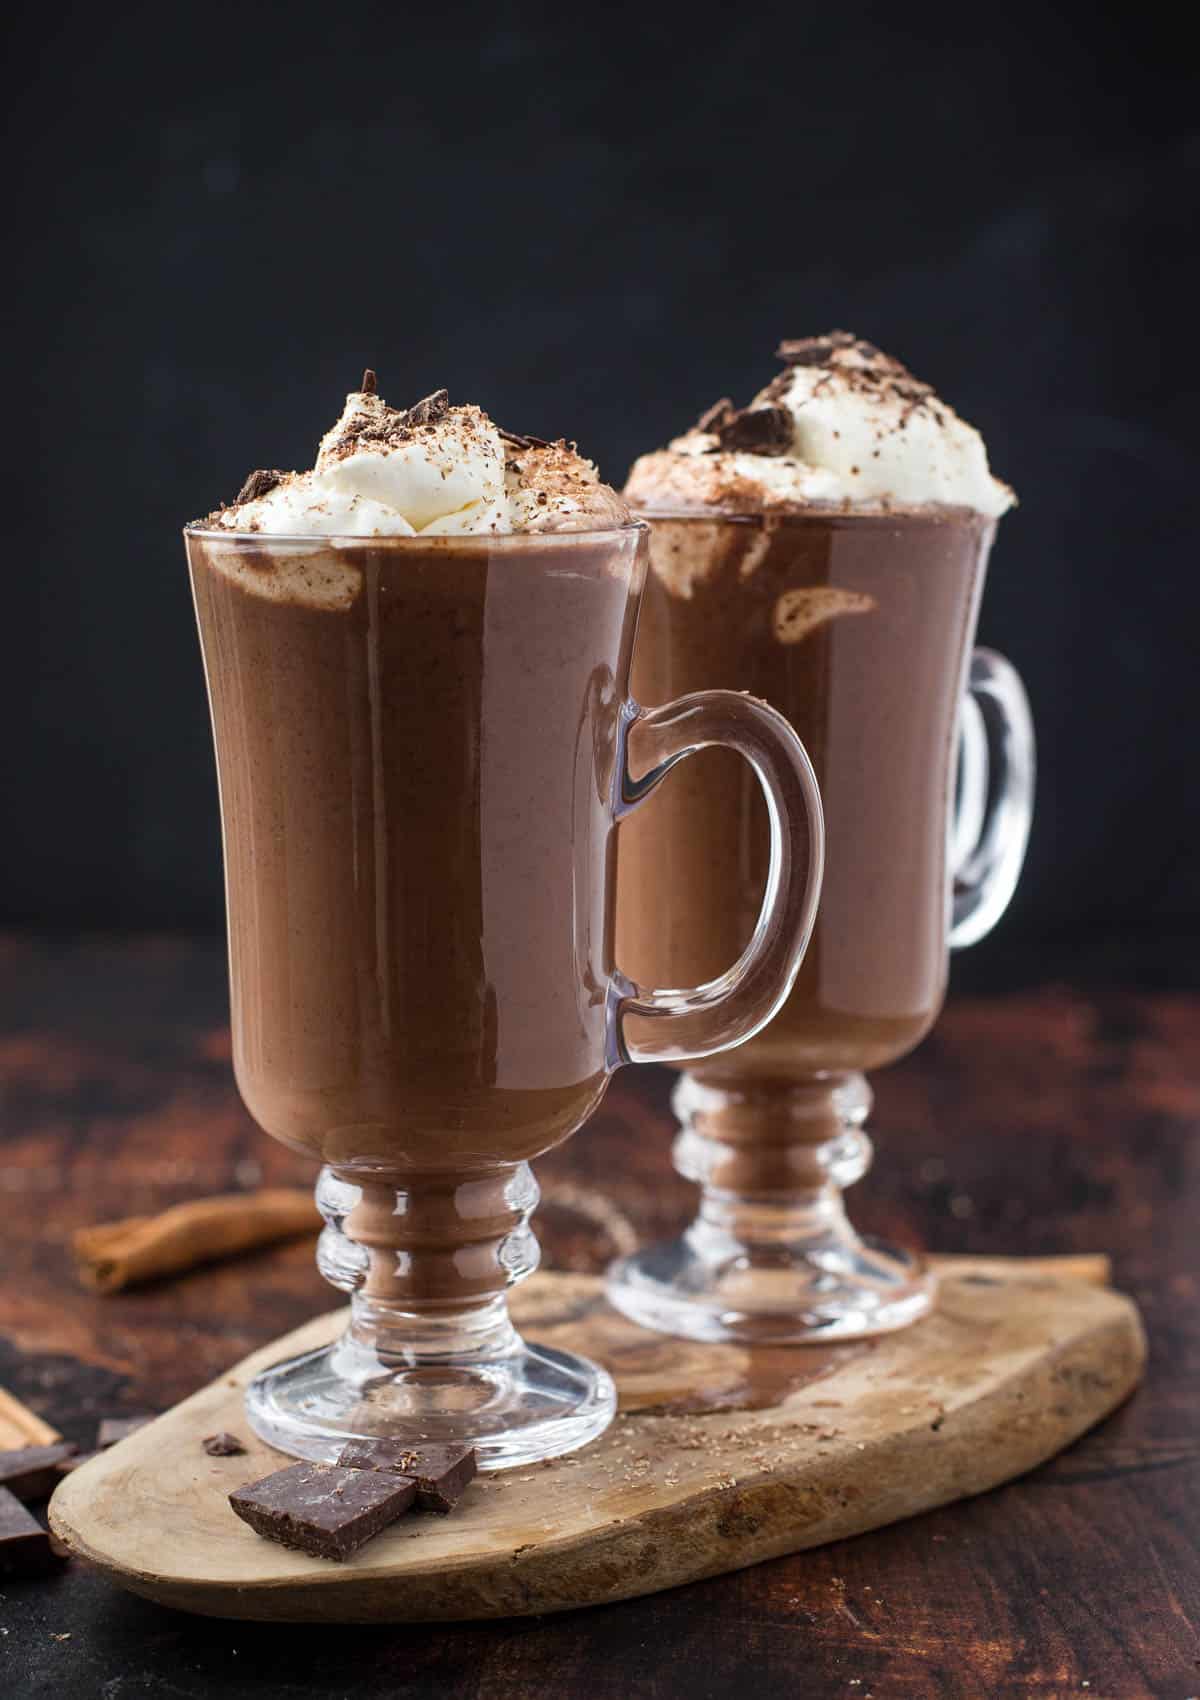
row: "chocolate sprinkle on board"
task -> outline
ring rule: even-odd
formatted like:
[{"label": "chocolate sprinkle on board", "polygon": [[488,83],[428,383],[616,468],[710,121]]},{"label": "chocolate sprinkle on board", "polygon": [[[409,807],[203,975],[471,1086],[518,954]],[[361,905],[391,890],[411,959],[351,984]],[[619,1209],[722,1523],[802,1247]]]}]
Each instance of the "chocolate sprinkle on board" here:
[{"label": "chocolate sprinkle on board", "polygon": [[409,1509],[416,1496],[416,1484],[411,1480],[377,1472],[303,1463],[276,1472],[228,1495],[232,1510],[263,1538],[314,1556],[343,1561]]},{"label": "chocolate sprinkle on board", "polygon": [[733,411],[732,415],[715,429],[722,450],[741,450],[763,455],[778,455],[787,453],[792,446],[793,436],[792,416],[785,407],[766,406]]},{"label": "chocolate sprinkle on board", "polygon": [[370,368],[365,368],[362,377],[360,388],[361,393],[373,395],[377,393],[377,376],[374,370]]},{"label": "chocolate sprinkle on board", "polygon": [[502,441],[520,449],[546,449],[553,446],[550,441],[536,436],[512,432],[501,427],[497,427],[497,432]]},{"label": "chocolate sprinkle on board", "polygon": [[205,1438],[202,1442],[203,1449],[208,1455],[219,1457],[240,1455],[247,1453],[247,1448],[238,1437],[226,1431],[221,1431]]},{"label": "chocolate sprinkle on board", "polygon": [[251,473],[245,481],[235,500],[235,506],[256,500],[268,493],[280,484],[286,475],[278,469],[259,469]]},{"label": "chocolate sprinkle on board", "polygon": [[477,1472],[475,1449],[460,1446],[434,1445],[410,1446],[399,1440],[354,1440],[343,1448],[338,1460],[339,1465],[400,1476],[414,1481],[419,1508],[445,1514],[451,1510]]}]

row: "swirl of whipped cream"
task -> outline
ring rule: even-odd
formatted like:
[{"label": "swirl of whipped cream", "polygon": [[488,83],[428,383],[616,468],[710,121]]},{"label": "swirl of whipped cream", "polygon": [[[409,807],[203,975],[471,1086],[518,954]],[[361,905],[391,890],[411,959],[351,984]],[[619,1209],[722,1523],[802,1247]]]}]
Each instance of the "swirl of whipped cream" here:
[{"label": "swirl of whipped cream", "polygon": [[666,449],[645,454],[634,463],[624,494],[633,506],[648,509],[722,508],[745,512],[816,507],[875,512],[936,506],[965,508],[996,518],[1016,502],[1013,491],[990,474],[983,437],[894,359],[846,332],[781,343],[778,353],[786,368],[743,410],[722,399]]},{"label": "swirl of whipped cream", "polygon": [[302,472],[258,471],[250,475],[235,501],[199,522],[203,527],[280,536],[365,537],[395,535],[440,535],[610,529],[628,522],[628,508],[614,490],[600,482],[596,467],[563,441],[553,443],[501,431],[477,405],[452,406],[443,389],[407,409],[390,408],[376,392],[374,372],[366,371],[361,388],[349,394],[340,418],[321,440],[313,469]]}]

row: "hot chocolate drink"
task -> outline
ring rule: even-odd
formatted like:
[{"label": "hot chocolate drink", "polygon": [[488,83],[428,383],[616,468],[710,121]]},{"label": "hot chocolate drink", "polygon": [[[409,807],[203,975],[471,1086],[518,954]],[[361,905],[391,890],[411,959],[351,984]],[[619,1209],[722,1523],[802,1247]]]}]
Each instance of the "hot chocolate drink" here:
[{"label": "hot chocolate drink", "polygon": [[[699,1080],[778,1078],[873,1069],[907,1053],[926,1033],[940,1009],[946,977],[948,796],[963,674],[994,523],[973,513],[907,513],[888,516],[825,514],[656,519],[633,674],[634,695],[644,702],[711,684],[749,690],[785,712],[810,752],[821,786],[831,851],[814,935],[792,993],[773,1022],[746,1045],[689,1071]],[[758,798],[744,788],[739,763],[712,751],[689,765],[624,832],[619,919],[621,956],[633,974],[656,982],[708,979],[747,942],[762,897],[766,820]]]},{"label": "hot chocolate drink", "polygon": [[400,551],[368,541],[338,550],[337,569],[360,583],[348,607],[267,598],[237,572],[239,543],[211,536],[190,545],[197,609],[207,652],[225,816],[235,1066],[244,1101],[264,1130],[328,1163],[458,1170],[526,1159],[556,1144],[588,1116],[608,1079],[606,992],[612,976],[615,831],[610,805],[622,702],[614,681],[627,675],[641,571],[636,531],[564,543],[552,535],[525,539],[433,538]]},{"label": "hot chocolate drink", "polygon": [[[747,410],[719,402],[684,439],[637,462],[625,493],[652,520],[651,565],[634,660],[634,696],[648,702],[705,684],[752,691],[785,713],[808,747],[823,789],[830,855],[814,939],[788,1001],[770,1025],[742,1047],[691,1067],[676,1098],[685,1127],[676,1151],[680,1169],[706,1187],[701,1219],[682,1243],[637,1254],[613,1273],[613,1301],[642,1322],[709,1337],[797,1339],[895,1326],[926,1308],[930,1289],[922,1273],[900,1255],[866,1250],[843,1218],[836,1188],[864,1172],[870,1150],[861,1126],[869,1099],[860,1073],[902,1057],[928,1032],[944,997],[951,909],[948,837],[960,712],[987,555],[1010,493],[989,476],[981,440],[927,388],[869,344],[840,333],[782,347],[785,370]],[[633,972],[661,981],[706,979],[750,936],[765,877],[762,808],[724,752],[711,752],[684,770],[624,834],[618,907],[620,956]]]},{"label": "hot chocolate drink", "polygon": [[[612,1384],[595,1365],[521,1344],[508,1321],[503,1289],[536,1267],[538,1248],[527,1223],[538,1193],[527,1163],[586,1121],[646,1013],[689,1052],[729,1042],[717,1029],[717,1004],[741,1037],[766,1021],[786,993],[811,923],[816,887],[777,830],[775,853],[784,890],[771,902],[764,948],[708,1014],[661,1008],[618,974],[613,946],[617,821],[629,808],[624,742],[632,724],[676,757],[696,742],[632,708],[625,693],[645,561],[645,531],[571,447],[499,432],[477,408],[452,408],[443,392],[405,411],[385,407],[368,377],[324,442],[310,474],[254,473],[236,503],[189,530],[187,544],[212,706],[224,828],[235,1072],[246,1105],[266,1132],[321,1161],[322,1271],[355,1294],[351,1333],[334,1350],[272,1370],[250,1388],[250,1419],[268,1440],[309,1457],[333,1457],[351,1436],[471,1441],[488,1468],[570,1448],[599,1431],[612,1413]],[[812,773],[793,734],[772,711],[713,693],[697,704],[738,748],[748,727],[774,752],[761,763],[777,811],[807,804],[819,840]]]}]

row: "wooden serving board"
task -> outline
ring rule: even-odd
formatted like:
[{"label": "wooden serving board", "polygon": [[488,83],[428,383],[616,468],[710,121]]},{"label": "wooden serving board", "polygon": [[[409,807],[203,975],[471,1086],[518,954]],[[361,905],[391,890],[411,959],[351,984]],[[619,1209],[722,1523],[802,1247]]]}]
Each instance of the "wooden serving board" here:
[{"label": "wooden serving board", "polygon": [[[534,1339],[591,1353],[610,1366],[622,1406],[609,1432],[584,1450],[553,1462],[478,1478],[452,1517],[408,1516],[343,1565],[310,1558],[263,1541],[231,1514],[225,1495],[285,1461],[251,1435],[241,1407],[242,1391],[250,1376],[279,1358],[324,1344],[342,1327],[344,1312],[326,1315],[256,1353],[223,1377],[65,1479],[50,1502],[50,1526],[73,1550],[121,1586],[164,1604],[204,1614],[244,1619],[347,1622],[465,1619],[544,1613],[644,1594],[862,1532],[993,1487],[1048,1459],[1122,1402],[1139,1380],[1146,1346],[1133,1302],[1103,1287],[1104,1259],[947,1261],[937,1311],[908,1331],[839,1347],[754,1349],[689,1344],[640,1331],[607,1308],[595,1278],[542,1273],[513,1296],[516,1321]],[[214,1459],[201,1450],[202,1437],[227,1428],[248,1442],[249,1455]]]}]

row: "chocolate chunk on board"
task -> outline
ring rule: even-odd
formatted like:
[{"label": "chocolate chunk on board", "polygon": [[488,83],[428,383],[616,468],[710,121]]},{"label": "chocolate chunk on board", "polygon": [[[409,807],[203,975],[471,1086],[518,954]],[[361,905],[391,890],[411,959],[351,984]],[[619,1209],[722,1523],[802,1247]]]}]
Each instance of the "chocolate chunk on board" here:
[{"label": "chocolate chunk on board", "polygon": [[416,1484],[408,1479],[380,1473],[318,1464],[301,1463],[277,1472],[231,1493],[228,1500],[234,1512],[262,1537],[302,1553],[342,1561],[408,1510],[416,1497]]},{"label": "chocolate chunk on board", "polygon": [[382,1471],[410,1478],[416,1483],[418,1508],[448,1514],[477,1472],[476,1454],[472,1448],[439,1445],[411,1446],[398,1440],[354,1440],[341,1450],[338,1465],[364,1470]]},{"label": "chocolate chunk on board", "polygon": [[97,1450],[103,1450],[116,1444],[153,1420],[152,1414],[138,1414],[133,1416],[103,1418],[99,1425],[97,1436]]},{"label": "chocolate chunk on board", "polygon": [[48,1445],[24,1447],[0,1452],[0,1485],[20,1500],[27,1501],[48,1497],[61,1478],[60,1472],[62,1464],[75,1454],[75,1446],[65,1442]]},{"label": "chocolate chunk on board", "polygon": [[8,1489],[0,1489],[0,1576],[26,1577],[42,1575],[56,1567],[61,1560],[53,1548],[50,1535]]},{"label": "chocolate chunk on board", "polygon": [[203,1449],[208,1455],[221,1457],[246,1454],[247,1448],[238,1437],[226,1431],[221,1431],[205,1438],[202,1442]]}]

